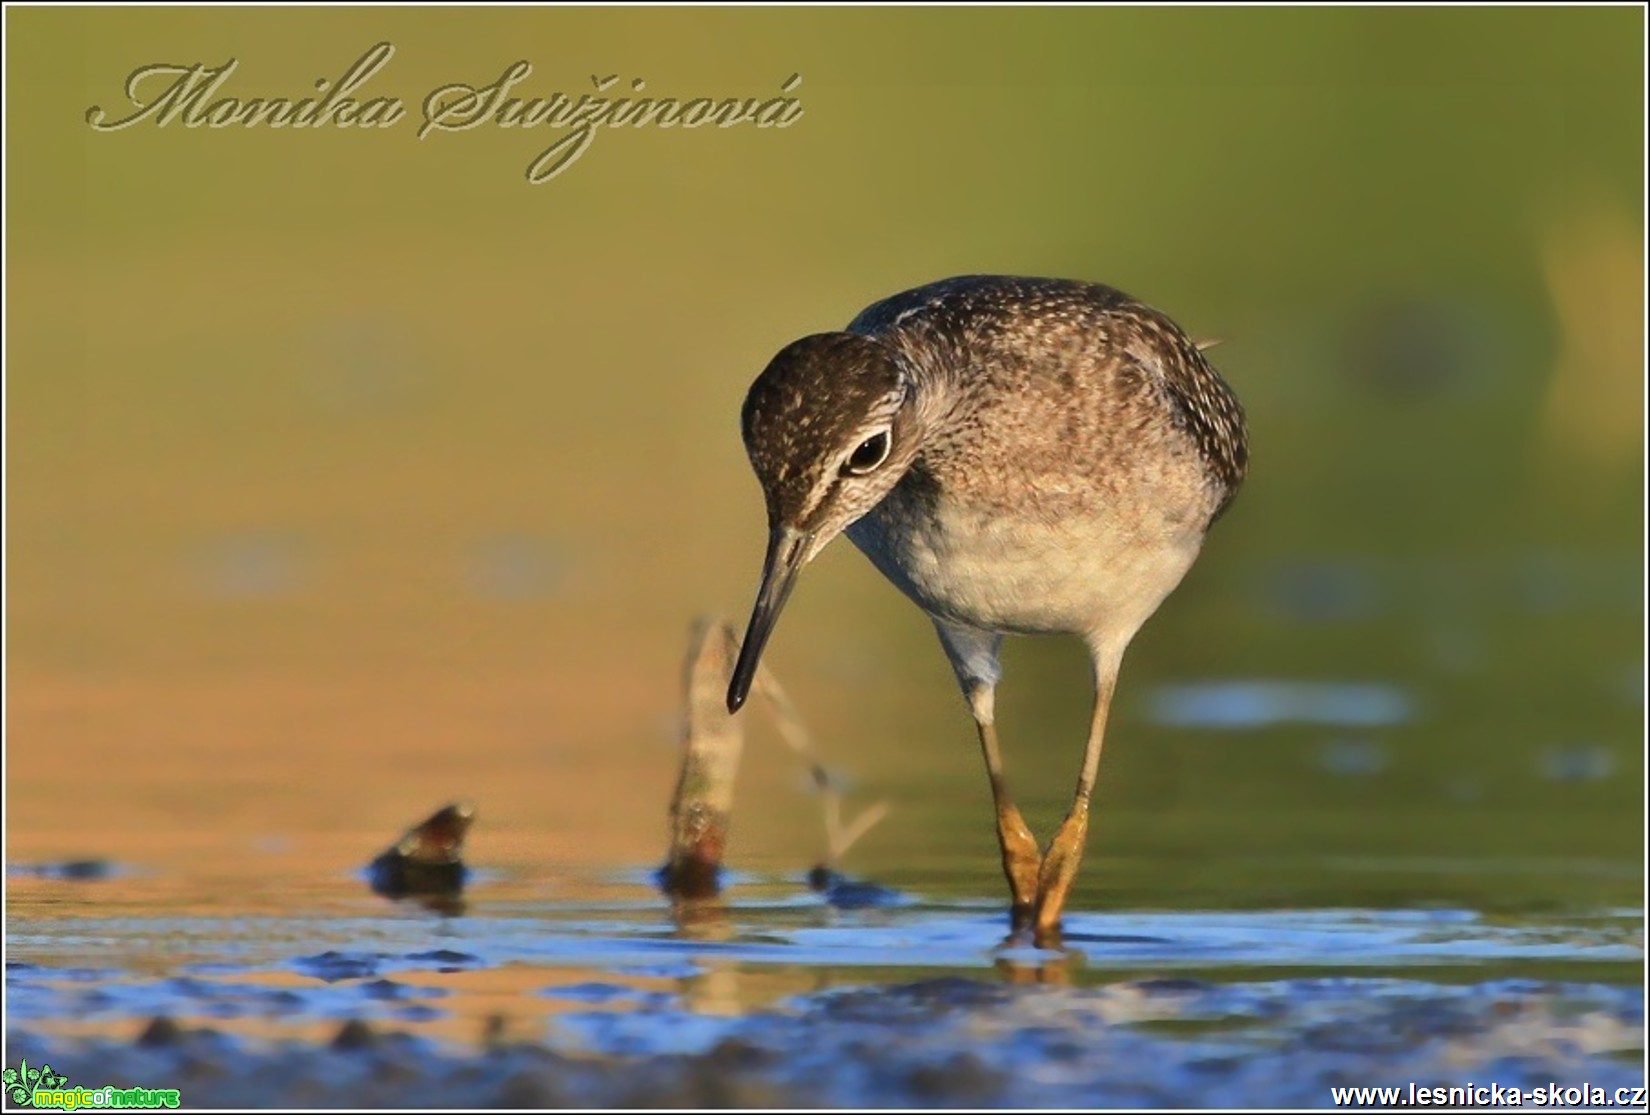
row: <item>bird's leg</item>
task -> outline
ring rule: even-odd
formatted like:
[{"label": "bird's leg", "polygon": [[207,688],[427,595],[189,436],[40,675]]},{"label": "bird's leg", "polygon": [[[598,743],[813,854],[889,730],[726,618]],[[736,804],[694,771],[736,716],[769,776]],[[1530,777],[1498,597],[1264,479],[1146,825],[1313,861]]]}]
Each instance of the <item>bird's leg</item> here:
[{"label": "bird's leg", "polygon": [[1002,635],[950,622],[934,617],[934,624],[976,723],[992,791],[1003,868],[1012,893],[1012,927],[1017,931],[1028,925],[1035,906],[1041,857],[1037,842],[1008,794],[994,723],[994,691],[1001,674],[999,654]]},{"label": "bird's leg", "polygon": [[1010,798],[1003,772],[994,723],[989,716],[989,690],[986,702],[987,714],[983,719],[979,714],[979,702],[970,699],[976,711],[976,721],[991,786],[996,816],[997,832],[1003,867],[1012,895],[1012,924],[1017,931],[1029,922],[1037,895],[1041,855],[1035,839],[1017,807]]},{"label": "bird's leg", "polygon": [[1033,930],[1039,943],[1057,940],[1062,913],[1079,869],[1087,835],[1089,806],[1096,778],[1108,712],[1117,672],[1115,658],[1096,655],[1097,686],[1093,716],[1082,770],[1079,777],[1071,810],[1051,841],[1039,873]]}]

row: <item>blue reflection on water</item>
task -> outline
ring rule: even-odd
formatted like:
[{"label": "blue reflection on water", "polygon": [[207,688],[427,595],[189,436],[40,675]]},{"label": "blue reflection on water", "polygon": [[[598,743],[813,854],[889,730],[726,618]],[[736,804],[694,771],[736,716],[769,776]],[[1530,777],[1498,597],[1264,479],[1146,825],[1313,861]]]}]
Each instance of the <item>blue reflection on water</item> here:
[{"label": "blue reflection on water", "polygon": [[1416,716],[1415,701],[1400,687],[1384,683],[1250,680],[1164,684],[1150,693],[1147,706],[1149,719],[1166,726],[1237,730],[1251,729],[1286,723],[1308,723],[1355,727],[1372,727],[1405,723]]}]

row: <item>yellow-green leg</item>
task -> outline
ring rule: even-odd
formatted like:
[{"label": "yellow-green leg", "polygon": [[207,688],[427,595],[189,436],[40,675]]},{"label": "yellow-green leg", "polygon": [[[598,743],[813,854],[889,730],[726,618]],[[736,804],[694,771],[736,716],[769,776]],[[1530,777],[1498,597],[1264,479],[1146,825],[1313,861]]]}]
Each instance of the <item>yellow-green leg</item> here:
[{"label": "yellow-green leg", "polygon": [[1039,846],[1008,791],[994,722],[994,690],[1001,673],[998,655],[1002,635],[935,619],[935,626],[975,720],[992,793],[1002,865],[1012,896],[1012,923],[1016,932],[1031,923],[1037,904],[1042,858]]},{"label": "yellow-green leg", "polygon": [[1040,944],[1057,937],[1062,915],[1080,866],[1087,836],[1089,808],[1096,777],[1107,718],[1116,676],[1116,661],[1096,656],[1097,685],[1094,711],[1082,770],[1079,777],[1071,810],[1052,840],[1040,866],[1033,922],[1034,934]]},{"label": "yellow-green leg", "polygon": [[1037,897],[1042,858],[1036,841],[1009,794],[1004,776],[994,724],[988,719],[976,719],[992,792],[996,817],[996,825],[1004,873],[1009,884],[1012,898],[1012,922],[1017,929],[1028,923],[1034,910]]}]

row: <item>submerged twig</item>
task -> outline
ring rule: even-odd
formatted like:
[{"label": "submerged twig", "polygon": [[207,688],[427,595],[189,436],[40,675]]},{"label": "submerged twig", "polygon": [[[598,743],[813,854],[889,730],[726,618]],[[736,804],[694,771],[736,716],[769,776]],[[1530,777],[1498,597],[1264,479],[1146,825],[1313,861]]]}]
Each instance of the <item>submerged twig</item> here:
[{"label": "submerged twig", "polygon": [[734,784],[743,745],[742,725],[726,710],[726,689],[739,644],[730,627],[718,618],[704,617],[694,623],[685,670],[685,712],[682,736],[682,764],[671,806],[671,842],[660,880],[665,891],[686,899],[716,895],[732,807]]},{"label": "submerged twig", "polygon": [[886,816],[890,807],[886,801],[880,801],[864,810],[849,826],[842,823],[841,796],[834,780],[821,762],[799,711],[766,665],[760,665],[756,673],[753,688],[762,696],[783,740],[807,764],[814,785],[822,797],[826,838],[826,849],[823,867],[833,869],[853,844]]},{"label": "submerged twig", "polygon": [[[743,746],[741,723],[726,708],[726,690],[740,644],[735,631],[725,620],[705,616],[694,623],[685,672],[686,710],[684,719],[682,764],[671,806],[671,843],[659,881],[666,892],[680,899],[708,898],[717,894],[732,810],[734,785]],[[785,744],[803,761],[822,800],[826,844],[825,859],[814,872],[829,877],[845,853],[890,811],[887,802],[877,802],[845,825],[842,819],[841,795],[834,780],[821,762],[802,716],[766,665],[758,668],[753,685]]]}]

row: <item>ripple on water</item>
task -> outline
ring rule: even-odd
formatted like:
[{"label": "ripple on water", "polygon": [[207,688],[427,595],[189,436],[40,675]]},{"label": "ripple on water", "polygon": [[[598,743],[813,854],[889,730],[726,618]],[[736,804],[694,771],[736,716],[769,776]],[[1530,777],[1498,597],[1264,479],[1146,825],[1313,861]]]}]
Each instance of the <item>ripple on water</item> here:
[{"label": "ripple on water", "polygon": [[[1604,1073],[1600,1060],[1643,1045],[1640,988],[1561,982],[1554,972],[1637,973],[1644,957],[1637,910],[1498,920],[1467,909],[1342,909],[1077,912],[1068,919],[1064,951],[1005,941],[1001,912],[988,903],[913,900],[906,905],[847,911],[773,884],[731,890],[725,903],[677,926],[664,901],[477,904],[463,917],[117,917],[14,923],[7,976],[12,1033],[62,1067],[89,1049],[107,1074],[133,1046],[75,1046],[68,1034],[130,1035],[150,1018],[176,1019],[170,1042],[141,1047],[145,1056],[180,1055],[304,1079],[319,1058],[349,1055],[354,1080],[380,1057],[390,1078],[419,1083],[419,1106],[438,1096],[487,1102],[481,1083],[503,1078],[469,1060],[480,1038],[536,1082],[516,1099],[558,1097],[583,1106],[635,1106],[658,1094],[760,1084],[747,1098],[766,1107],[796,1095],[843,1104],[1186,1102],[1219,1078],[1224,1101],[1307,1102],[1310,1093],[1277,1084],[1349,1073],[1496,1072]],[[193,1081],[197,1095],[235,1105],[228,1071]],[[154,951],[108,969],[109,941],[150,942]],[[353,1026],[333,1050],[313,1044],[315,1023]],[[381,1026],[438,1039],[415,1055]],[[306,1035],[299,1054],[250,1043],[281,1035]],[[175,1062],[130,1063],[131,1073],[186,1072]],[[586,1058],[582,1083],[565,1076],[564,1053]],[[205,1024],[221,1032],[198,1051],[188,1028]],[[628,1058],[629,1070],[605,1074],[602,1057]],[[404,1106],[411,1093],[391,1092],[382,1102]],[[504,1019],[497,989],[512,988]]]}]

